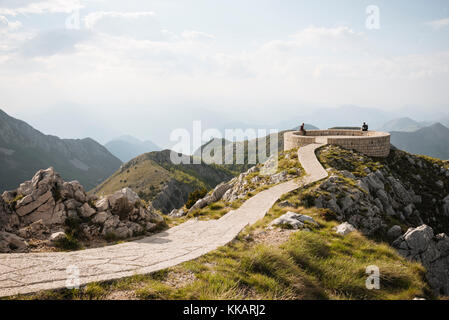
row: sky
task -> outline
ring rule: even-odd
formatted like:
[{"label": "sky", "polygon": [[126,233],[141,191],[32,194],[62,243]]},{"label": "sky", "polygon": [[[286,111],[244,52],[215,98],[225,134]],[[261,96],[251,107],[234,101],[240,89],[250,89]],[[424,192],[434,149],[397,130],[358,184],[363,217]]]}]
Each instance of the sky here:
[{"label": "sky", "polygon": [[191,120],[204,120],[207,124],[242,122],[274,125],[295,113],[299,115],[315,109],[352,105],[389,111],[411,109],[439,114],[449,111],[449,0],[382,1],[346,0],[335,1],[271,0],[47,0],[0,0],[0,108],[11,114],[28,122],[44,132],[66,137],[92,136],[101,142],[121,134],[131,134],[139,138],[165,141],[164,128],[185,127]]}]

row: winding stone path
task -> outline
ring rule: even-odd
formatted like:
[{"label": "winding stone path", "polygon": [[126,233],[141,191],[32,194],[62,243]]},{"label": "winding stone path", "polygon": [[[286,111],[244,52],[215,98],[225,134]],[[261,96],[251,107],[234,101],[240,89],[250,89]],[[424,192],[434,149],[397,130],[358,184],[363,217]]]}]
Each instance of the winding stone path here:
[{"label": "winding stone path", "polygon": [[37,292],[43,290],[64,288],[67,284],[66,280],[79,271],[79,284],[83,285],[91,282],[117,279],[138,274],[145,274],[173,266],[186,261],[194,259],[230,242],[245,226],[250,225],[264,217],[267,212],[282,195],[305,185],[327,177],[327,173],[322,167],[315,156],[315,150],[323,144],[313,144],[299,149],[298,158],[306,172],[306,176],[300,182],[293,180],[280,184],[261,192],[249,199],[238,209],[230,212],[217,220],[204,221],[190,220],[166,231],[140,240],[117,245],[72,252],[13,254],[0,254],[0,297]]}]

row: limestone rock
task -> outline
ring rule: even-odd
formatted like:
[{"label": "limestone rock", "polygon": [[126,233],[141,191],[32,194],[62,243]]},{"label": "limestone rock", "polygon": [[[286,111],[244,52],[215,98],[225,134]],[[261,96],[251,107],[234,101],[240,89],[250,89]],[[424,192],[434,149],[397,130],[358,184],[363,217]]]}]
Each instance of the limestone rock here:
[{"label": "limestone rock", "polygon": [[49,228],[44,224],[43,220],[39,220],[35,222],[34,222],[28,226],[23,228],[19,229],[17,233],[20,237],[27,239],[33,238],[40,239],[45,239],[49,233]]},{"label": "limestone rock", "polygon": [[435,236],[432,228],[426,225],[422,225],[416,228],[409,228],[409,230],[392,244],[402,256],[410,260],[420,262],[427,269],[426,277],[435,294],[449,295],[449,237],[444,234],[439,234]]},{"label": "limestone rock", "polygon": [[[112,233],[119,237],[124,238],[141,233],[148,229],[154,230],[165,221],[151,205],[144,209],[143,203],[135,192],[128,188],[124,188],[111,195],[105,196],[99,200],[94,196],[88,196],[78,181],[66,182],[51,168],[49,169],[37,172],[30,181],[23,182],[18,189],[4,193],[0,199],[0,231],[12,232],[26,239],[51,240],[51,231],[65,229],[65,220],[69,218],[79,223],[79,228],[84,234],[85,238],[90,240]],[[12,205],[8,205],[3,201],[5,197]],[[224,190],[216,190],[222,194]],[[90,205],[95,202],[95,207]]]},{"label": "limestone rock", "polygon": [[58,241],[59,241],[66,238],[68,236],[63,232],[57,232],[52,234],[51,233],[50,239],[49,237],[50,242],[55,243]]},{"label": "limestone rock", "polygon": [[188,213],[185,210],[181,209],[174,209],[170,212],[169,216],[174,217],[181,217],[186,215]]},{"label": "limestone rock", "polygon": [[306,222],[310,223],[314,225],[318,225],[315,220],[311,217],[306,215],[299,214],[292,212],[288,212],[276,219],[271,222],[270,225],[279,225],[288,226],[294,229],[296,229],[303,228]]},{"label": "limestone rock", "polygon": [[97,209],[100,213],[102,211],[106,211],[110,208],[109,205],[109,201],[107,197],[102,197],[101,199],[97,201],[95,205]]},{"label": "limestone rock", "polygon": [[344,222],[333,229],[337,232],[336,233],[344,236],[356,230],[353,225],[349,224],[348,222]]},{"label": "limestone rock", "polygon": [[400,226],[396,225],[394,226],[393,226],[388,230],[387,235],[389,239],[394,240],[401,236],[402,234],[402,230]]},{"label": "limestone rock", "polygon": [[109,219],[111,217],[111,213],[103,211],[98,213],[92,218],[92,222],[101,225],[105,223],[107,219]]},{"label": "limestone rock", "polygon": [[79,208],[79,212],[81,216],[85,218],[89,218],[90,217],[96,213],[96,210],[94,209],[86,202]]},{"label": "limestone rock", "polygon": [[22,252],[26,252],[28,249],[28,245],[23,238],[18,237],[17,235],[1,231],[0,232],[0,253]]}]

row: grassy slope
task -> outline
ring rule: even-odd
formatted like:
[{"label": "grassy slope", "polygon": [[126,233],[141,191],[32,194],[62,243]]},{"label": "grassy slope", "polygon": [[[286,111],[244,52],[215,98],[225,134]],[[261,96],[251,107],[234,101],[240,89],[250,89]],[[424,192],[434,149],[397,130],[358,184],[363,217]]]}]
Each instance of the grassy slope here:
[{"label": "grassy slope", "polygon": [[[405,260],[387,245],[371,241],[357,232],[343,237],[335,234],[332,229],[337,223],[323,218],[323,212],[315,209],[289,208],[288,210],[304,213],[312,216],[319,222],[320,227],[309,226],[310,231],[294,231],[279,244],[273,244],[269,241],[254,241],[263,231],[269,222],[287,210],[276,206],[270,210],[266,217],[253,226],[244,230],[233,242],[195,260],[184,263],[175,267],[147,275],[135,276],[115,281],[90,284],[78,290],[47,291],[32,295],[15,297],[19,299],[107,299],[113,297],[147,299],[411,299],[417,297],[433,298],[424,280],[424,270],[420,265]],[[381,290],[368,290],[365,286],[366,276],[365,269],[371,265],[379,266],[381,275]],[[298,195],[293,191],[283,199],[298,202]],[[280,233],[284,230],[276,229],[270,232]]]},{"label": "grassy slope", "polygon": [[108,179],[91,192],[97,195],[109,194],[125,187],[129,187],[139,194],[143,200],[152,201],[168,182],[173,181],[186,186],[188,190],[192,191],[201,188],[211,189],[221,182],[226,181],[232,178],[233,174],[225,168],[217,166],[204,164],[184,164],[174,165],[170,160],[170,151],[164,151],[147,153],[135,158],[124,165]]},{"label": "grassy slope", "polygon": [[[46,291],[34,295],[13,297],[23,299],[112,299],[116,297],[127,299],[133,298],[144,299],[412,299],[416,297],[434,298],[424,280],[424,268],[418,264],[407,261],[386,244],[373,241],[356,232],[343,237],[336,234],[332,229],[336,224],[328,210],[312,208],[306,209],[299,189],[282,197],[280,201],[289,201],[293,207],[283,208],[276,204],[265,217],[254,225],[245,229],[234,241],[202,257],[159,272],[107,282],[90,284],[78,290]],[[299,231],[276,229],[270,230],[266,228],[271,221],[287,211],[292,211],[312,216],[319,223],[319,227],[308,225],[309,230]],[[365,286],[367,275],[364,270],[371,265],[379,266],[381,275],[381,290],[368,290]],[[210,206],[208,209],[211,213],[215,209]],[[216,210],[220,210],[220,206],[216,204]]]}]

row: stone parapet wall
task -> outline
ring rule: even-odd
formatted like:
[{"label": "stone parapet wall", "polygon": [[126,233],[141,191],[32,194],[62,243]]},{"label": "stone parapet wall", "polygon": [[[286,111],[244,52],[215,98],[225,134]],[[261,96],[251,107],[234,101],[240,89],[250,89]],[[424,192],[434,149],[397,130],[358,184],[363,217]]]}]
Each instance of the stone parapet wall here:
[{"label": "stone parapet wall", "polygon": [[284,134],[284,150],[288,150],[299,147],[318,142],[331,144],[340,146],[347,149],[352,149],[370,156],[377,157],[388,157],[390,150],[390,134],[381,132],[371,131],[364,132],[357,130],[308,130],[306,136],[302,135],[297,131],[288,132]]},{"label": "stone parapet wall", "polygon": [[288,132],[284,134],[284,150],[290,150],[294,148],[301,147],[311,144],[315,143],[315,139],[314,137],[300,136],[292,133],[295,133],[293,132]]}]

